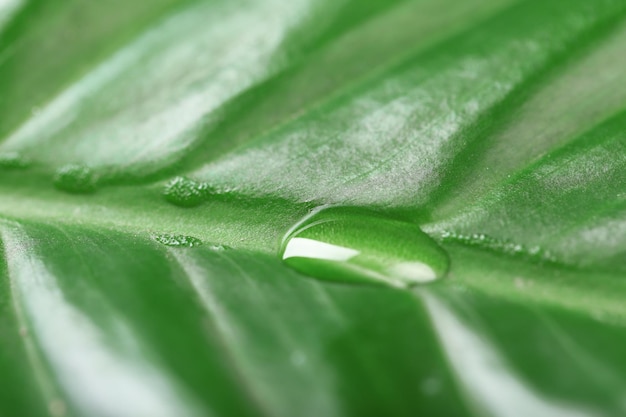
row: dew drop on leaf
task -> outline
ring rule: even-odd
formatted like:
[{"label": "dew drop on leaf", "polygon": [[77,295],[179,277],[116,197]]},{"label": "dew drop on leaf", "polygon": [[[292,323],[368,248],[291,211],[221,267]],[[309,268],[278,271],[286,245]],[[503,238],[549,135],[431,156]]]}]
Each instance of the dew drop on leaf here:
[{"label": "dew drop on leaf", "polygon": [[79,194],[90,193],[96,191],[96,176],[92,169],[82,165],[68,165],[59,169],[56,173],[54,179],[54,184],[57,189],[71,193]]},{"label": "dew drop on leaf", "polygon": [[15,152],[9,152],[7,153],[0,153],[0,168],[15,169],[20,169],[29,167],[31,163],[29,160],[23,157],[19,154]]},{"label": "dew drop on leaf", "polygon": [[153,237],[158,242],[167,246],[178,247],[196,247],[202,245],[202,241],[194,237],[187,236],[183,235],[177,235],[162,234]]},{"label": "dew drop on leaf", "polygon": [[220,252],[228,250],[230,250],[230,247],[223,245],[219,244],[215,244],[208,247],[212,251],[216,252]]},{"label": "dew drop on leaf", "polygon": [[434,281],[445,276],[449,265],[447,253],[432,239],[421,230],[417,225],[350,208],[326,208],[314,212],[295,225],[286,235],[281,246],[281,259],[292,268],[312,277],[322,280],[349,283],[387,284],[396,287],[407,287]]},{"label": "dew drop on leaf", "polygon": [[511,256],[516,256],[539,262],[555,262],[553,256],[538,246],[527,247],[523,245],[506,240],[498,239],[492,237],[484,234],[477,234],[467,235],[459,234],[454,232],[446,231],[440,236],[444,242],[455,243],[459,243],[467,246],[478,247],[483,249],[505,254]]},{"label": "dew drop on leaf", "polygon": [[193,207],[202,203],[206,194],[206,188],[205,184],[196,181],[185,177],[176,177],[169,182],[166,186],[163,195],[167,201],[175,205],[183,207]]}]

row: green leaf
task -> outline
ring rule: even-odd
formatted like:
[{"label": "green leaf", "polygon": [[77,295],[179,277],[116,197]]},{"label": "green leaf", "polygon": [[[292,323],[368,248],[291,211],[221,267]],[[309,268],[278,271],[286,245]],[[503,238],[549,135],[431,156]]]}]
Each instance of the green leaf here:
[{"label": "green leaf", "polygon": [[[0,416],[132,416],[617,416],[626,413],[626,362],[623,355],[626,284],[626,45],[626,4],[620,0],[338,0],[146,0],[101,2],[0,0],[0,386]],[[281,260],[292,237],[340,249],[350,262],[314,254]],[[407,289],[402,279],[433,280],[446,271],[446,277]],[[341,206],[331,220],[315,217],[328,207]],[[401,288],[363,283],[367,278],[379,282],[403,282]],[[417,263],[436,275],[413,275]]]}]

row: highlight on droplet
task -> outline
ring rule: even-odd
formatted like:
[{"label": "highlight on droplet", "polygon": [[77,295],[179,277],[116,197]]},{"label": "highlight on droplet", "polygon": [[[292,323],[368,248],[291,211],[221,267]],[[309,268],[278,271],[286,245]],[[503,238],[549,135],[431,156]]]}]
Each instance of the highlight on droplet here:
[{"label": "highlight on droplet", "polygon": [[174,247],[188,247],[186,248],[196,247],[202,245],[202,241],[199,239],[194,237],[183,235],[160,234],[153,236],[154,240],[164,245]]},{"label": "highlight on droplet", "polygon": [[315,210],[290,229],[283,239],[280,252],[281,259],[293,269],[320,280],[350,283],[384,284],[396,287],[405,287],[432,282],[446,275],[449,264],[448,255],[438,244],[421,230],[417,225],[355,208],[333,207]]},{"label": "highlight on droplet", "polygon": [[201,183],[189,178],[180,176],[173,179],[166,184],[163,194],[167,201],[175,205],[182,207],[193,207],[202,203],[207,193],[205,184]]}]

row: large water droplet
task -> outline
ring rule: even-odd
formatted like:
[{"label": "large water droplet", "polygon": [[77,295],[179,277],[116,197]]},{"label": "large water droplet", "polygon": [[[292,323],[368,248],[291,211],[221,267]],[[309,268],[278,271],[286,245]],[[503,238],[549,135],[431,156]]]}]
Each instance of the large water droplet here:
[{"label": "large water droplet", "polygon": [[206,186],[202,183],[196,181],[185,177],[176,177],[169,182],[166,186],[163,194],[167,201],[173,204],[183,207],[193,207],[202,203],[206,194]]},{"label": "large water droplet", "polygon": [[194,247],[202,245],[202,241],[194,237],[182,235],[177,235],[162,234],[153,237],[158,242],[167,246],[178,247]]},{"label": "large water droplet", "polygon": [[284,262],[297,270],[317,279],[350,283],[373,283],[386,284],[398,287],[405,287],[433,281],[444,276],[447,271],[449,263],[447,253],[416,225],[351,208],[326,208],[314,212],[306,217],[290,230],[285,237],[281,249],[281,256]]},{"label": "large water droplet", "polygon": [[54,185],[59,189],[71,193],[81,194],[94,192],[96,189],[96,176],[92,169],[81,165],[68,165],[58,170],[54,178]]},{"label": "large water droplet", "polygon": [[0,153],[0,168],[17,169],[26,168],[30,166],[31,162],[27,159],[23,157],[19,154],[15,152],[9,152],[7,153]]}]

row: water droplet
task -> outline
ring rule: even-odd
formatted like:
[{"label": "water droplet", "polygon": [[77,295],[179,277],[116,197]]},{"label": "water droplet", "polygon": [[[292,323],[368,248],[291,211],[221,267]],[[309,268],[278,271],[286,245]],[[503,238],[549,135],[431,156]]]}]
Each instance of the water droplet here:
[{"label": "water droplet", "polygon": [[463,235],[448,231],[444,231],[441,235],[442,242],[459,243],[469,246],[476,247],[491,251],[513,256],[517,256],[538,262],[554,262],[555,260],[553,256],[538,246],[527,247],[523,245],[506,240],[498,239],[492,237],[484,234]]},{"label": "water droplet", "polygon": [[227,246],[219,244],[218,244],[217,245],[213,245],[209,246],[209,249],[216,252],[220,252],[225,251],[231,249]]},{"label": "water droplet", "polygon": [[178,206],[185,207],[193,207],[202,203],[206,194],[206,188],[205,184],[196,181],[185,177],[176,177],[167,184],[164,191],[164,196],[166,200]]},{"label": "water droplet", "polygon": [[330,281],[360,283],[375,283],[403,287],[433,281],[444,276],[448,268],[448,257],[445,251],[416,225],[351,208],[326,208],[315,211],[297,224],[285,236],[281,249],[281,257],[286,264],[299,271],[316,278]]},{"label": "water droplet", "polygon": [[[211,194],[216,194],[217,190],[212,186],[207,183],[203,182],[200,182],[198,186],[199,191],[205,196],[205,197]],[[222,192],[227,192],[227,190],[226,190]]]},{"label": "water droplet", "polygon": [[54,178],[54,185],[59,189],[71,193],[81,194],[94,192],[96,189],[96,176],[92,169],[81,165],[68,165],[58,170]]},{"label": "water droplet", "polygon": [[153,237],[158,242],[165,245],[175,247],[196,247],[201,245],[202,241],[194,237],[187,236],[183,235],[177,235],[162,234]]},{"label": "water droplet", "polygon": [[29,167],[31,163],[29,160],[23,157],[19,154],[15,152],[4,153],[0,154],[0,168],[16,169],[25,168]]}]

